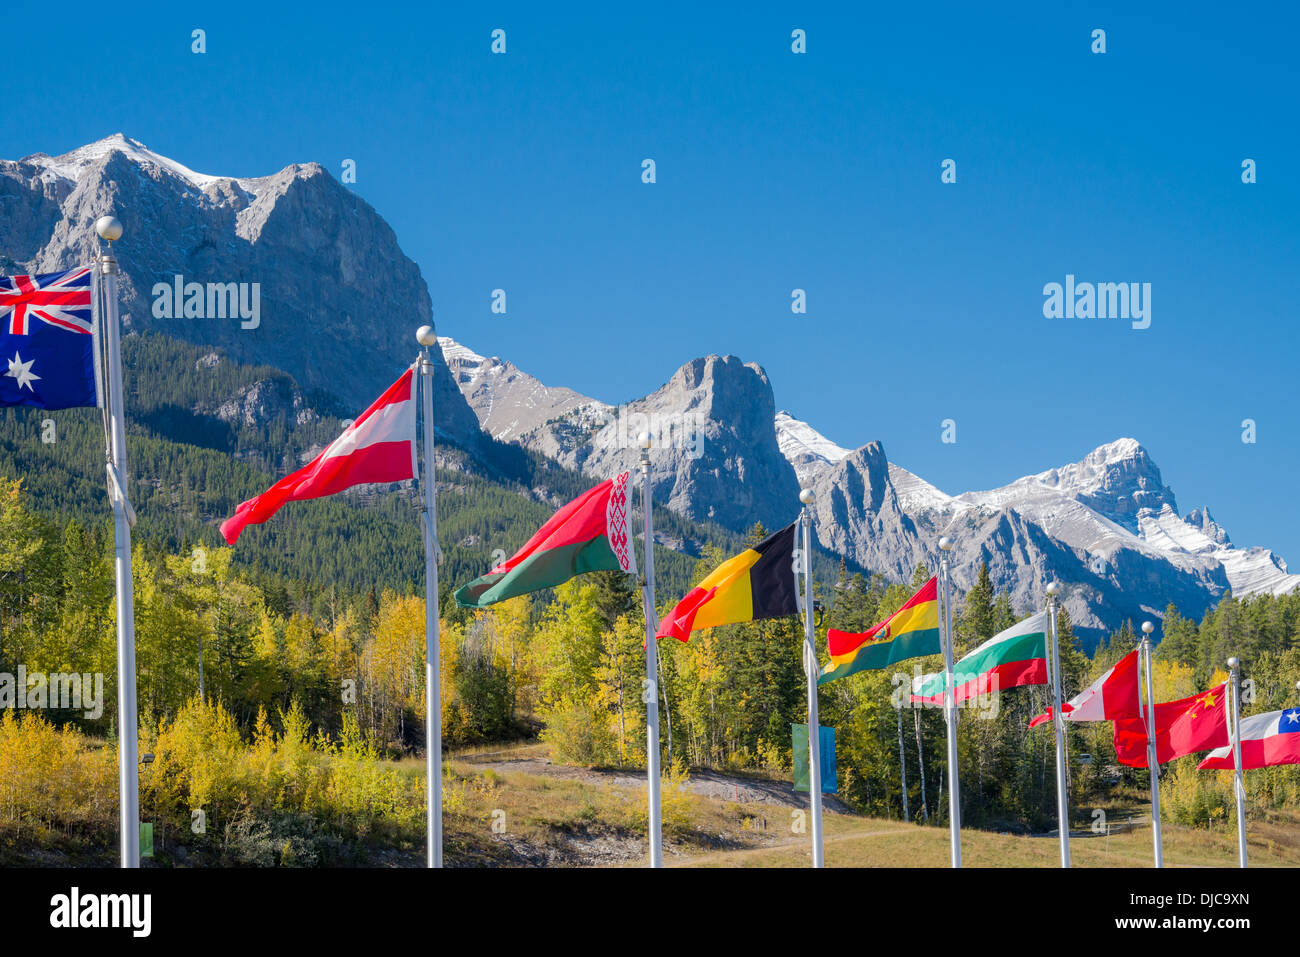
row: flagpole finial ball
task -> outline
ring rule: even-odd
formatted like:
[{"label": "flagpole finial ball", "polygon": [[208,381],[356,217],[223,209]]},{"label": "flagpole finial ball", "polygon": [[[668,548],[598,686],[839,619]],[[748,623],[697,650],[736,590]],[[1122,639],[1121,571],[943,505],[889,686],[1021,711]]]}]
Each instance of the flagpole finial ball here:
[{"label": "flagpole finial ball", "polygon": [[435,345],[437,341],[437,337],[433,327],[429,325],[422,325],[417,329],[416,336],[418,342],[423,346],[429,347]]},{"label": "flagpole finial ball", "polygon": [[109,242],[113,242],[119,239],[123,233],[123,228],[121,223],[115,216],[107,215],[98,219],[95,226],[98,235],[103,239]]},{"label": "flagpole finial ball", "polygon": [[1230,670],[1236,671],[1240,664],[1239,660],[1236,656],[1227,658],[1227,664]]},{"label": "flagpole finial ball", "polygon": [[938,546],[941,551],[947,552],[951,551],[954,545],[953,541],[949,537],[945,536],[940,538]]},{"label": "flagpole finial ball", "polygon": [[1141,626],[1141,629],[1144,634],[1148,636],[1154,631],[1154,626],[1152,622],[1148,621],[1144,621]]},{"label": "flagpole finial ball", "polygon": [[1047,595],[1053,597],[1059,594],[1061,587],[1058,581],[1052,581],[1047,584],[1045,590]]},{"label": "flagpole finial ball", "polygon": [[652,446],[653,440],[651,433],[644,431],[638,434],[637,441],[638,447],[645,450],[649,450]]},{"label": "flagpole finial ball", "polygon": [[813,504],[815,500],[815,492],[810,488],[803,488],[799,494],[799,499],[802,504],[806,506],[809,506]]}]

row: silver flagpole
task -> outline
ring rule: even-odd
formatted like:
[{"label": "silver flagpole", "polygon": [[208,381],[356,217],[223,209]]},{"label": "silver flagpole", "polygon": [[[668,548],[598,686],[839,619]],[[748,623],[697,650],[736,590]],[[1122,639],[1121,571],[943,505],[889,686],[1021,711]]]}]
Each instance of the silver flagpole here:
[{"label": "silver flagpole", "polygon": [[1241,725],[1240,708],[1240,662],[1236,656],[1226,659],[1231,673],[1230,692],[1232,704],[1230,734],[1234,754],[1236,807],[1237,817],[1239,864],[1243,869],[1248,866],[1244,799],[1245,795],[1242,764],[1240,729]]},{"label": "silver flagpole", "polygon": [[108,385],[109,445],[107,452],[107,472],[114,518],[117,629],[119,785],[120,789],[120,848],[122,868],[138,868],[140,864],[140,835],[138,777],[138,728],[131,545],[131,526],[134,521],[134,514],[127,497],[127,469],[118,292],[119,267],[112,253],[112,243],[122,236],[121,222],[111,216],[104,216],[95,223],[98,235],[109,243],[108,250],[99,257],[99,269],[103,289],[101,314],[107,354],[106,376]]},{"label": "silver flagpole", "polygon": [[903,731],[901,716],[903,708],[900,700],[896,711],[898,730],[902,802],[902,807],[905,823],[910,821],[910,809],[908,793]]},{"label": "silver flagpole", "polygon": [[938,541],[941,552],[941,628],[944,634],[943,647],[945,662],[945,683],[944,702],[947,727],[947,746],[948,760],[951,867],[961,868],[960,802],[956,729],[957,725],[954,679],[954,646],[950,601],[948,556],[953,546],[952,540],[945,536]]},{"label": "silver flagpole", "polygon": [[646,707],[647,742],[648,830],[650,866],[657,869],[663,867],[662,854],[660,741],[659,735],[657,645],[658,622],[655,601],[655,577],[653,547],[652,501],[649,452],[653,439],[649,432],[642,432],[638,437],[642,478],[642,497],[644,524],[643,601],[646,626],[645,666],[646,678],[642,696]]},{"label": "silver flagpole", "polygon": [[928,822],[928,807],[924,769],[923,749],[920,724],[920,707],[913,707],[915,733],[918,750],[919,784],[922,803],[922,819]]},{"label": "silver flagpole", "polygon": [[1056,754],[1056,767],[1061,867],[1070,868],[1069,821],[1066,773],[1066,752],[1062,709],[1061,656],[1057,625],[1057,599],[1060,589],[1059,583],[1054,581],[1046,586],[1052,661],[1051,676],[1054,695],[1054,718]]},{"label": "silver flagpole", "polygon": [[822,821],[822,793],[818,686],[819,670],[815,644],[813,593],[811,562],[812,547],[811,542],[811,506],[816,496],[812,489],[806,488],[801,490],[799,498],[804,507],[802,515],[802,537],[804,592],[805,641],[803,646],[808,698],[809,772],[809,788],[812,817],[812,867],[824,868],[824,851]]},{"label": "silver flagpole", "polygon": [[1146,720],[1152,811],[1154,862],[1155,868],[1163,868],[1163,861],[1159,796],[1159,769],[1158,756],[1155,738],[1155,725],[1153,683],[1151,661],[1153,643],[1150,636],[1154,629],[1153,623],[1145,620],[1140,627],[1145,636],[1141,641],[1143,669],[1145,673],[1146,705]]},{"label": "silver flagpole", "polygon": [[424,477],[423,529],[425,546],[426,596],[426,745],[427,834],[426,867],[441,868],[443,863],[441,728],[438,553],[436,510],[436,484],[434,460],[434,411],[433,407],[434,365],[428,350],[438,342],[434,329],[427,325],[417,329],[416,338],[425,351],[417,359],[420,373],[423,427]]}]

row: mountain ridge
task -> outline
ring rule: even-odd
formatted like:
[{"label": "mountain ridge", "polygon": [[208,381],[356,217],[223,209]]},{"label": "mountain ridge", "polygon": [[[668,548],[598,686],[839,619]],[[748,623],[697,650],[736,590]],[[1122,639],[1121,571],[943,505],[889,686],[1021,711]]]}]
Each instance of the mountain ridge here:
[{"label": "mountain ridge", "polygon": [[[934,569],[939,535],[954,537],[953,580],[968,589],[981,562],[1021,608],[1036,607],[1046,582],[1056,577],[1066,585],[1066,604],[1081,632],[1097,637],[1126,617],[1160,617],[1167,601],[1196,616],[1226,593],[1291,592],[1300,581],[1269,548],[1236,546],[1204,505],[1180,518],[1176,497],[1145,448],[1128,436],[1103,444],[1077,460],[989,489],[951,495],[888,459],[880,441],[846,450],[778,406],[764,367],[729,354],[689,359],[650,395],[617,405],[541,382],[504,358],[484,356],[444,336],[433,350],[438,437],[487,463],[515,447],[587,478],[635,467],[640,460],[639,433],[649,432],[654,498],[688,521],[711,522],[740,535],[758,521],[771,530],[796,516],[800,486],[816,488],[819,543],[861,566],[904,581],[921,562]],[[402,251],[391,228],[375,210],[314,163],[295,163],[262,177],[227,177],[198,173],[121,133],[65,153],[0,161],[0,205],[5,211],[6,271],[50,272],[87,262],[100,253],[93,221],[111,210],[127,227],[119,248],[123,325],[129,334],[156,332],[218,351],[232,362],[273,366],[332,406],[359,411],[414,358],[413,328],[433,321],[432,300],[420,270]],[[212,430],[287,416],[309,425],[319,404],[285,392],[283,384],[255,382],[193,409]],[[159,314],[157,290],[180,282],[257,284],[265,310],[249,327],[224,316]]]},{"label": "mountain ridge", "polygon": [[[360,411],[416,357],[415,328],[433,322],[431,298],[418,266],[402,253],[393,230],[369,204],[334,179],[317,163],[295,163],[267,176],[240,179],[199,174],[119,133],[58,156],[37,153],[18,161],[0,159],[0,208],[5,209],[6,272],[46,273],[82,265],[98,257],[102,244],[94,230],[95,220],[111,211],[124,224],[124,237],[113,245],[120,267],[119,296],[124,333],[156,331],[190,342],[216,347],[241,363],[275,365],[306,388],[329,391]],[[244,285],[257,288],[258,318],[246,328],[237,317],[207,314],[212,297],[197,300],[196,314],[177,318],[159,315],[157,292],[172,289],[178,275],[184,283]],[[480,427],[435,348],[435,397],[441,411],[438,426],[443,437],[472,448],[479,440]]]},{"label": "mountain ridge", "polygon": [[[988,562],[996,586],[1008,590],[1019,608],[1035,608],[1048,581],[1059,578],[1066,586],[1065,604],[1086,641],[1093,643],[1127,618],[1161,618],[1171,600],[1186,614],[1199,615],[1230,590],[1241,597],[1261,591],[1281,594],[1300,586],[1300,576],[1289,574],[1285,561],[1266,548],[1237,549],[1204,507],[1178,518],[1176,496],[1145,448],[1133,437],[1121,437],[1093,449],[1078,460],[1015,479],[1004,486],[950,495],[887,458],[879,441],[848,451],[783,409],[773,414],[771,428],[747,427],[772,434],[790,473],[816,491],[817,536],[822,546],[896,580],[907,580],[918,563],[937,567],[937,538],[948,534],[957,543],[952,562],[954,584],[962,591],[972,586],[979,564]],[[488,381],[477,380],[472,406],[482,419],[484,407],[498,417],[510,414]],[[508,362],[511,385],[533,394],[560,394]],[[554,409],[560,422],[575,410],[618,412],[600,400],[570,392],[571,410]],[[602,428],[572,434],[575,443],[564,451],[571,459],[582,460]],[[725,451],[713,465],[738,487],[755,481],[754,474],[731,468]],[[709,400],[686,393],[677,397],[686,411],[708,407]],[[683,504],[670,493],[663,499],[668,507],[680,510]],[[717,357],[703,357],[684,364],[682,372]],[[555,426],[556,418],[537,425],[532,436]],[[671,403],[654,401],[660,413],[671,411]],[[530,446],[527,433],[514,439]],[[761,385],[771,394],[765,373]]]}]

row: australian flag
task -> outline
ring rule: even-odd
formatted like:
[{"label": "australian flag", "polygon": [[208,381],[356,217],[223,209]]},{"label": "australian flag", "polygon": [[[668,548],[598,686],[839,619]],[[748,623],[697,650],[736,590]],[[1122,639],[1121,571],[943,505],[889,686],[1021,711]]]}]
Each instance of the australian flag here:
[{"label": "australian flag", "polygon": [[48,409],[101,405],[96,373],[98,337],[93,317],[92,298],[93,271],[89,266],[63,272],[31,276],[0,276],[0,406],[28,405]]}]

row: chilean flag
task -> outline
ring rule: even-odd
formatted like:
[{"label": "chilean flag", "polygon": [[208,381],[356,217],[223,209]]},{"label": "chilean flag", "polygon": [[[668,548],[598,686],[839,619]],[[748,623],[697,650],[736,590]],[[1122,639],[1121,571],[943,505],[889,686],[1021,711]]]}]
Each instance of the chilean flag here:
[{"label": "chilean flag", "polygon": [[416,404],[413,386],[415,369],[413,365],[348,428],[310,464],[279,481],[264,493],[240,504],[235,514],[219,527],[229,545],[234,545],[245,526],[264,523],[287,502],[328,496],[359,484],[399,482],[415,477]]},{"label": "chilean flag", "polygon": [[[1248,769],[1289,764],[1300,764],[1300,707],[1255,715],[1241,720],[1241,756],[1243,769]],[[1215,749],[1198,765],[1199,769],[1235,770],[1231,741],[1229,745]]]},{"label": "chilean flag", "polygon": [[[1071,721],[1106,721],[1140,716],[1138,672],[1138,653],[1135,649],[1126,655],[1087,688],[1069,701],[1062,704],[1063,719]],[[1049,707],[1047,711],[1034,718],[1028,725],[1032,728],[1053,718],[1053,709]]]}]

